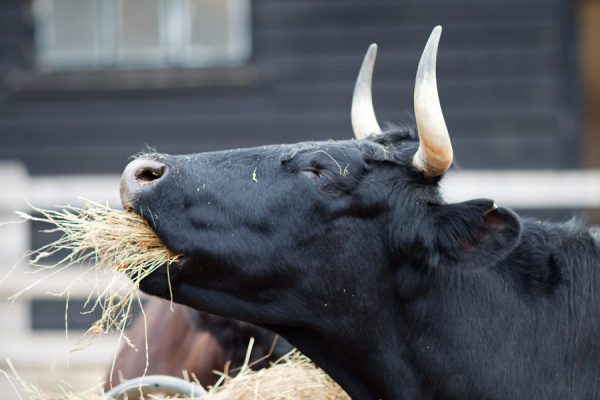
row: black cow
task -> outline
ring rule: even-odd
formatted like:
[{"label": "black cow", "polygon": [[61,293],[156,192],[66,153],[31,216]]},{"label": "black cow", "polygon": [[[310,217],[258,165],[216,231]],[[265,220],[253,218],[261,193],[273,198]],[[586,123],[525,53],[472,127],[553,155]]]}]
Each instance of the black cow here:
[{"label": "black cow", "polygon": [[[600,245],[598,239],[581,223],[555,224],[524,219],[484,198],[453,204],[445,203],[437,184],[454,159],[439,103],[435,80],[435,56],[441,28],[434,29],[418,68],[415,90],[416,130],[397,126],[381,132],[371,107],[370,84],[375,48],[370,49],[359,75],[352,112],[356,141],[314,142],[180,156],[150,154],[133,161],[124,171],[121,187],[122,204],[147,220],[167,247],[186,256],[169,270],[174,300],[194,308],[258,324],[281,334],[324,369],[355,399],[600,399]],[[142,279],[141,290],[167,299],[171,297],[165,267]]]}]

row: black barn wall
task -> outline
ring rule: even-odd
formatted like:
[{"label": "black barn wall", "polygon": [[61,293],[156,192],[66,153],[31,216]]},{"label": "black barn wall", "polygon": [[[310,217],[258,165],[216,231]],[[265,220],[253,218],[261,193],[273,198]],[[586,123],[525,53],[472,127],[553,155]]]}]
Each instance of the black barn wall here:
[{"label": "black barn wall", "polygon": [[34,69],[32,34],[28,1],[4,0],[0,3],[0,160],[22,159],[32,174],[120,173],[132,155],[149,146],[166,153],[185,153],[307,140],[347,139],[352,136],[349,115],[354,80],[367,46],[374,41],[380,45],[372,92],[379,121],[413,122],[412,93],[418,58],[432,28],[439,23],[444,28],[438,58],[438,80],[440,96],[459,164],[466,168],[570,168],[579,166],[579,142],[575,64],[574,3],[564,0],[432,0],[410,1],[347,0],[329,1],[301,0],[253,0],[253,53],[250,62],[244,67],[215,70],[80,72],[68,74],[42,74]]}]

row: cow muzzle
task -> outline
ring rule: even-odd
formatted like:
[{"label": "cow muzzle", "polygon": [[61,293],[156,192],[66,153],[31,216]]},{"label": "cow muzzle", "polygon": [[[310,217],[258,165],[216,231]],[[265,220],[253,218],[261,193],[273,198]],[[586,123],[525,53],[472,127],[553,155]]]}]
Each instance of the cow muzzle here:
[{"label": "cow muzzle", "polygon": [[129,210],[133,210],[136,199],[144,192],[152,191],[156,185],[168,175],[169,167],[162,163],[154,160],[141,158],[133,161],[127,165],[123,173],[120,184],[120,193],[121,203],[124,209]]}]

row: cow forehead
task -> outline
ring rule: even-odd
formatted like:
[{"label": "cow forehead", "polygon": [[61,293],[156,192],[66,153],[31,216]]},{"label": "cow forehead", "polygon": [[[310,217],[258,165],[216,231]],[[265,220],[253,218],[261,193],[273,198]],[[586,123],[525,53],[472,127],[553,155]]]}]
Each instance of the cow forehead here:
[{"label": "cow forehead", "polygon": [[335,162],[337,158],[343,159],[345,163],[354,161],[358,162],[381,161],[393,162],[400,164],[409,164],[419,143],[403,134],[390,133],[373,139],[357,140],[348,140],[310,141],[291,144],[283,144],[271,145],[180,155],[163,154],[152,152],[139,155],[138,158],[148,158],[167,163],[175,161],[179,164],[195,164],[200,167],[207,164],[234,163],[246,165],[255,164],[259,161],[275,161],[283,163],[294,160],[300,162],[306,160],[306,156],[329,158]]}]

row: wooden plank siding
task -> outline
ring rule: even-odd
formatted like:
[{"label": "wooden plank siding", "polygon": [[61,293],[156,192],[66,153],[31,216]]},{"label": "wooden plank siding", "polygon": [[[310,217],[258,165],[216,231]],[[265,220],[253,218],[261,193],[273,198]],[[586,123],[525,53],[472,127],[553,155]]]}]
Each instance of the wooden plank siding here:
[{"label": "wooden plank siding", "polygon": [[[349,117],[353,85],[365,50],[372,41],[380,44],[372,94],[379,121],[409,122],[413,120],[412,93],[418,59],[432,27],[440,23],[444,28],[438,58],[439,93],[459,164],[466,168],[570,168],[579,166],[579,133],[577,106],[573,2],[565,0],[492,0],[488,1],[462,0],[381,1],[377,0],[253,0],[253,54],[248,66],[258,74],[243,85],[211,84],[210,78],[188,87],[91,90],[48,89],[48,85],[26,84],[28,77],[39,80],[31,54],[32,30],[27,21],[27,2],[12,0],[0,3],[0,159],[21,159],[32,174],[119,173],[132,155],[148,146],[167,153],[193,152],[306,140],[346,139],[352,136]],[[226,70],[232,77],[245,72],[243,68]],[[58,78],[53,74],[41,75],[42,82]],[[69,82],[90,75],[76,72]]]}]

